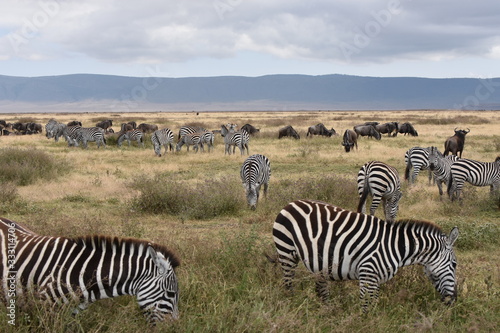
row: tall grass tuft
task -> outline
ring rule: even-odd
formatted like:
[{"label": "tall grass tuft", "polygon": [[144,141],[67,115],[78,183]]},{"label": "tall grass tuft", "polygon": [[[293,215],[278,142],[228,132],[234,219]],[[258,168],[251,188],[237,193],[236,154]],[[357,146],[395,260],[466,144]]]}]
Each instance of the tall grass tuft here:
[{"label": "tall grass tuft", "polygon": [[32,184],[40,179],[49,180],[54,178],[64,173],[69,169],[65,162],[57,160],[45,152],[34,149],[25,149],[7,148],[0,150],[0,183],[12,182],[19,186],[23,186]]}]

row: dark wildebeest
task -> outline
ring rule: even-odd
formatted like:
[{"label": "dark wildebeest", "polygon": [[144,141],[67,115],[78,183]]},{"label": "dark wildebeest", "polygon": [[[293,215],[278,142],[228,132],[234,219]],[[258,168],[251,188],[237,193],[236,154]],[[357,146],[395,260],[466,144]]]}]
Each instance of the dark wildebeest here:
[{"label": "dark wildebeest", "polygon": [[346,152],[350,152],[350,150],[354,148],[354,144],[356,146],[356,150],[358,149],[357,140],[357,133],[352,130],[348,129],[344,132],[342,146],[344,146]]},{"label": "dark wildebeest", "polygon": [[386,122],[388,123],[380,124],[376,125],[375,128],[378,132],[382,134],[386,134],[387,133],[389,137],[392,136],[394,137],[397,136],[399,126],[398,122]]},{"label": "dark wildebeest", "polygon": [[410,123],[406,122],[399,126],[399,128],[398,132],[405,135],[410,134],[408,135],[414,136],[418,136],[418,133]]},{"label": "dark wildebeest", "polygon": [[381,138],[381,134],[376,130],[374,126],[370,125],[356,125],[358,126],[354,126],[354,131],[358,136],[363,136],[374,137],[378,140],[382,139]]},{"label": "dark wildebeest", "polygon": [[97,127],[101,128],[105,130],[105,132],[108,132],[108,127],[109,129],[112,125],[112,120],[110,119],[106,120],[104,120],[97,123],[96,126]]},{"label": "dark wildebeest", "polygon": [[336,131],[332,128],[329,130],[327,129],[323,123],[319,123],[316,125],[310,126],[308,129],[306,136],[308,137],[309,135],[313,136],[314,135],[318,135],[331,137],[331,136],[336,134]]},{"label": "dark wildebeest", "polygon": [[[455,135],[453,136],[448,138],[445,142],[445,150],[443,154],[445,156],[446,156],[451,152],[453,156],[454,155],[459,156],[461,159],[465,141],[465,137],[470,131],[469,129],[465,130],[457,130],[456,128],[454,129]],[[460,153],[460,155],[457,154]]]},{"label": "dark wildebeest", "polygon": [[132,125],[128,123],[122,123],[121,126],[120,133],[124,133],[134,129]]},{"label": "dark wildebeest", "polygon": [[138,128],[136,129],[140,130],[145,133],[151,133],[156,131],[157,129],[158,131],[158,127],[157,125],[145,124],[147,123],[142,123],[136,127]]},{"label": "dark wildebeest", "polygon": [[67,123],[67,126],[82,126],[82,123],[79,121],[73,120],[75,121],[71,121]]},{"label": "dark wildebeest", "polygon": [[258,129],[253,126],[249,124],[246,124],[242,126],[241,129],[246,131],[248,134],[253,135],[258,132],[260,132],[260,129]]},{"label": "dark wildebeest", "polygon": [[300,139],[300,137],[296,130],[290,125],[284,127],[279,130],[279,137],[277,138],[281,139],[283,137],[292,137],[296,139]]},{"label": "dark wildebeest", "polygon": [[127,124],[131,125],[133,129],[136,129],[137,127],[137,123],[134,121],[129,121]]}]

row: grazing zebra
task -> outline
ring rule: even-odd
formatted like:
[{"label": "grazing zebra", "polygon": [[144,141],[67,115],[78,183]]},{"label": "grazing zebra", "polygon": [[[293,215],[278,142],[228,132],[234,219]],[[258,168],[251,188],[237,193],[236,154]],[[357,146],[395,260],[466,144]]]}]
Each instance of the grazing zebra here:
[{"label": "grazing zebra", "polygon": [[200,132],[201,135],[200,140],[202,147],[203,147],[206,143],[208,147],[208,152],[210,152],[212,148],[213,151],[214,139],[215,136],[214,133],[210,131],[206,131],[204,132]]},{"label": "grazing zebra", "polygon": [[187,134],[181,137],[178,142],[176,148],[176,152],[180,151],[183,145],[186,144],[187,146],[187,151],[189,151],[189,147],[193,144],[195,152],[198,152],[198,147],[200,147],[202,151],[204,150],[203,145],[201,142],[201,134],[199,133],[190,133],[192,134]]},{"label": "grazing zebra", "polygon": [[454,227],[448,237],[438,226],[430,222],[410,220],[400,220],[396,222],[385,221],[376,217],[349,211],[319,201],[297,200],[284,207],[278,215],[273,226],[273,235],[280,265],[284,274],[284,285],[291,290],[294,271],[300,259],[309,271],[318,275],[316,283],[316,291],[324,302],[329,296],[327,280],[359,280],[361,307],[366,312],[372,298],[377,300],[380,285],[393,278],[400,267],[416,264],[423,265],[425,273],[441,296],[441,300],[447,304],[453,303],[457,298],[456,261],[453,246],[458,236],[458,228]]},{"label": "grazing zebra", "polygon": [[167,152],[167,148],[170,147],[170,151],[172,151],[174,146],[174,135],[173,133],[170,129],[166,128],[159,130],[155,131],[151,137],[151,140],[153,144],[155,153],[157,156],[161,157],[161,147],[164,146],[165,148],[165,155]]},{"label": "grazing zebra", "polygon": [[370,215],[374,215],[377,208],[382,200],[386,221],[394,221],[397,214],[399,200],[402,196],[399,175],[396,169],[382,162],[372,161],[367,163],[360,169],[357,180],[358,186],[358,192],[360,197],[357,211],[361,213],[366,213],[366,201],[369,194],[372,194],[372,202],[370,208]]},{"label": "grazing zebra", "polygon": [[208,131],[205,128],[197,126],[183,126],[179,129],[178,140],[183,136],[187,134],[192,134],[197,133],[204,132]]},{"label": "grazing zebra", "polygon": [[106,147],[106,143],[105,134],[103,129],[99,127],[91,127],[87,128],[81,127],[78,131],[78,135],[79,141],[81,141],[84,148],[88,150],[88,146],[87,143],[90,142],[96,142],[97,146],[99,150],[101,143],[105,149]]},{"label": "grazing zebra", "polygon": [[443,193],[442,187],[442,183],[448,184],[449,178],[451,174],[451,165],[460,158],[455,155],[444,156],[436,147],[429,147],[429,168],[433,174],[435,180],[438,187],[439,193],[441,197]]},{"label": "grazing zebra", "polygon": [[80,130],[82,127],[78,125],[73,125],[71,126],[66,126],[64,130],[64,136],[66,140],[68,143],[68,147],[74,146],[77,147],[79,146],[78,142],[80,141]]},{"label": "grazing zebra", "polygon": [[260,154],[256,154],[248,157],[244,162],[241,168],[240,174],[243,185],[246,191],[247,204],[255,211],[258,200],[261,186],[264,185],[264,195],[266,198],[267,194],[268,186],[271,173],[271,169],[269,159],[265,156]]},{"label": "grazing zebra", "polygon": [[[73,299],[81,302],[75,310],[75,314],[84,309],[91,303],[98,300],[124,295],[136,295],[139,306],[143,309],[148,320],[152,323],[163,320],[168,313],[174,319],[178,319],[178,299],[179,295],[177,278],[174,270],[179,264],[178,258],[165,247],[142,240],[100,236],[91,236],[72,238],[43,236],[36,234],[20,224],[0,217],[0,244],[2,248],[0,252],[0,273],[5,298],[9,303],[11,285],[18,285],[15,294],[18,298],[27,290],[35,289],[45,299],[51,302],[62,302],[67,303]],[[11,253],[14,254],[15,259],[11,261]]]},{"label": "grazing zebra", "polygon": [[[430,147],[424,148],[418,147],[414,147],[405,152],[405,163],[406,167],[405,172],[405,180],[408,180],[410,184],[415,182],[418,175],[421,170],[429,169],[429,158],[428,160],[429,153]],[[428,178],[430,185],[432,178],[432,172],[429,170]],[[410,171],[413,166],[413,173],[414,174],[410,175]]]},{"label": "grazing zebra", "polygon": [[144,149],[144,134],[142,131],[135,129],[136,130],[131,130],[121,134],[117,140],[117,144],[120,148],[121,146],[123,141],[126,140],[128,141],[128,146],[130,146],[131,142],[132,141],[136,141],[139,146],[140,143]]},{"label": "grazing zebra", "polygon": [[225,148],[225,153],[231,155],[231,146],[233,146],[233,153],[235,152],[235,148],[238,147],[240,150],[241,155],[243,155],[246,149],[248,156],[249,150],[248,144],[250,140],[250,135],[245,130],[235,131],[237,132],[231,131],[232,125],[229,130],[226,126],[222,125],[221,128],[221,134],[224,138]]},{"label": "grazing zebra", "polygon": [[460,199],[460,195],[465,182],[466,181],[475,186],[490,186],[490,191],[492,194],[500,189],[500,156],[498,156],[494,162],[483,162],[467,159],[458,159],[451,167],[451,176],[448,182],[447,192],[451,200]]},{"label": "grazing zebra", "polygon": [[62,123],[59,123],[53,119],[51,119],[46,125],[45,127],[46,131],[46,137],[49,139],[54,138],[56,143],[57,142],[58,142],[60,137],[64,135],[64,131],[66,127],[66,125]]}]

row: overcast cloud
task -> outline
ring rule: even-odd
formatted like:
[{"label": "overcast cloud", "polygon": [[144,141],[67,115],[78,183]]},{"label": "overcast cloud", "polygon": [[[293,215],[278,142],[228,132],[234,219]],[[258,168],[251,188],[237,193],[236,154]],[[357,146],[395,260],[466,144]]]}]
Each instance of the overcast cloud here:
[{"label": "overcast cloud", "polygon": [[472,2],[444,0],[339,0],[271,0],[147,0],[143,1],[117,0],[45,0],[35,1],[20,0],[0,2],[0,74],[26,76],[53,75],[84,72],[123,75],[145,76],[151,69],[164,76],[262,75],[279,73],[322,74],[340,73],[345,74],[387,76],[426,76],[431,77],[500,76],[500,0],[488,0]]}]

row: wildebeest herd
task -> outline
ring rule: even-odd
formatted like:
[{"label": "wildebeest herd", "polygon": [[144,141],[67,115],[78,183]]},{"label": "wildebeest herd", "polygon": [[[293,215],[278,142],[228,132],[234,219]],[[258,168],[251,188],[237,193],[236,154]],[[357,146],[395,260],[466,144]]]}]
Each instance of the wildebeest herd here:
[{"label": "wildebeest herd", "polygon": [[[327,298],[326,280],[359,280],[362,308],[366,311],[370,298],[377,298],[380,285],[392,278],[400,267],[420,263],[444,302],[451,303],[457,298],[456,261],[453,246],[459,234],[456,227],[447,235],[438,227],[427,222],[410,220],[396,221],[399,202],[402,197],[400,178],[397,169],[381,161],[369,161],[360,168],[357,177],[359,203],[356,212],[311,200],[297,200],[284,207],[276,218],[273,228],[273,236],[286,287],[290,287],[294,269],[301,260],[310,272],[318,274],[317,291],[322,300]],[[179,264],[177,257],[166,248],[143,241],[99,236],[74,239],[39,236],[21,224],[5,219],[0,219],[0,231],[4,249],[9,247],[7,234],[14,233],[23,241],[17,244],[16,251],[24,253],[16,262],[21,284],[46,287],[46,296],[55,301],[66,300],[66,295],[81,299],[82,303],[77,310],[81,310],[95,300],[122,295],[136,295],[138,302],[152,323],[163,320],[166,315],[178,318],[178,281],[174,270]],[[120,146],[124,140],[135,141],[143,147],[145,134],[150,134],[156,155],[161,156],[161,148],[178,151],[185,145],[197,151],[207,145],[213,147],[215,133],[220,133],[224,140],[225,154],[234,153],[236,147],[249,156],[249,138],[260,130],[247,123],[238,130],[236,124],[229,123],[214,132],[195,126],[181,126],[175,143],[173,130],[149,124],[122,123],[119,132],[112,131],[112,120],[101,121],[92,127],[84,127],[78,122],[63,124],[51,119],[45,126],[47,138],[58,141],[61,136],[72,146],[86,146],[89,141],[106,147],[106,136],[115,135]],[[465,182],[478,186],[490,186],[492,192],[498,192],[500,184],[500,156],[494,162],[482,162],[461,158],[465,145],[465,135],[471,131],[455,129],[455,135],[446,140],[444,155],[435,147],[412,147],[405,154],[405,178],[411,185],[421,170],[429,169],[442,195],[441,183],[446,183],[449,198],[458,199]],[[254,154],[245,159],[239,171],[249,207],[256,210],[261,186],[267,194],[271,173],[271,160],[264,155]],[[392,138],[399,134],[419,135],[411,124],[365,122],[344,131],[342,145],[347,153],[358,147],[358,137],[365,136],[381,140],[383,133]],[[318,135],[330,137],[338,134],[320,123],[308,128],[306,137]],[[278,130],[278,138],[289,137],[300,140],[299,134],[291,125]],[[55,288],[61,281],[50,280],[47,276],[57,276],[67,284],[64,293]],[[53,254],[62,252],[68,242],[76,245],[62,257]],[[381,202],[384,212],[384,219],[375,217],[375,211]],[[373,198],[367,215],[365,206],[368,196]],[[133,255],[138,267],[130,267],[129,263]],[[6,280],[7,267],[3,267],[2,279]],[[117,286],[134,285],[138,288],[117,288]],[[38,239],[37,246],[32,246],[32,239]],[[13,131],[24,134],[12,124]],[[84,252],[89,257],[81,261]],[[85,274],[89,269],[97,274]],[[40,258],[47,258],[42,266]],[[137,275],[128,274],[134,269]],[[7,258],[1,258],[5,266]],[[2,122],[3,129],[9,124]]]}]

